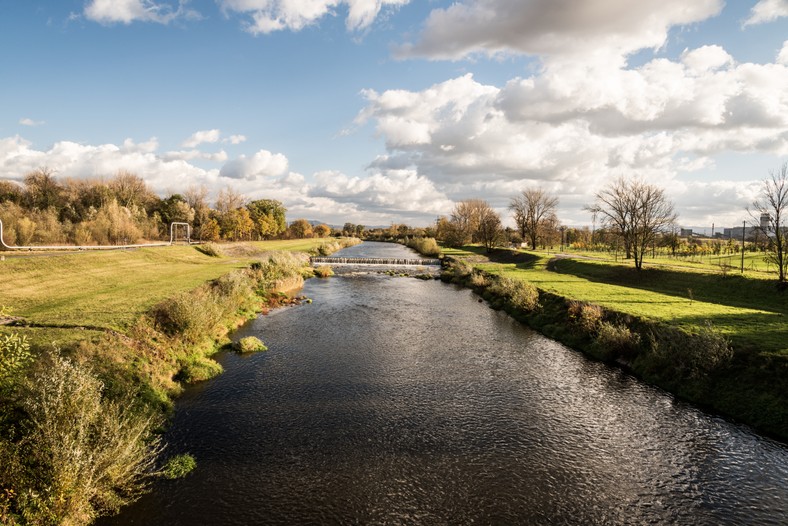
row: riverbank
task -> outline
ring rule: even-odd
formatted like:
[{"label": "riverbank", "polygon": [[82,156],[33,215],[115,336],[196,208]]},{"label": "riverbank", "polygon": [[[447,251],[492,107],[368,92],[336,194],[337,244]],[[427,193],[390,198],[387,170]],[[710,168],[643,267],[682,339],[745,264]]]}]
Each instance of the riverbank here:
[{"label": "riverbank", "polygon": [[640,274],[624,265],[540,254],[502,250],[489,255],[472,247],[446,250],[452,263],[442,279],[470,287],[490,301],[492,307],[506,309],[514,317],[546,335],[601,360],[618,363],[639,377],[695,404],[752,426],[785,442],[788,438],[788,302],[772,281],[673,269],[649,269]]},{"label": "riverbank", "polygon": [[145,487],[148,476],[160,469],[158,436],[153,433],[185,383],[206,379],[222,371],[220,366],[209,357],[227,341],[228,332],[263,309],[279,303],[280,291],[296,288],[312,273],[304,249],[325,255],[359,240],[297,240],[193,247],[171,247],[107,253],[73,254],[34,258],[7,258],[0,266],[0,298],[14,311],[3,313],[0,379],[0,466],[0,521],[4,524],[49,523],[87,524],[99,515],[112,512],[136,498]]}]

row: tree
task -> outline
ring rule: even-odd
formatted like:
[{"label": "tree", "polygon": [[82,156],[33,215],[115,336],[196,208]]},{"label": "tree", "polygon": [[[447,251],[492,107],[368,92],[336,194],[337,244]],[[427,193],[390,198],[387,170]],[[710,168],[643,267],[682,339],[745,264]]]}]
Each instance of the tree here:
[{"label": "tree", "polygon": [[521,192],[521,194],[511,199],[509,207],[513,214],[517,226],[523,239],[528,239],[532,248],[536,250],[538,241],[544,236],[549,225],[556,222],[555,213],[558,202],[558,198],[550,195],[540,188],[529,188]]},{"label": "tree", "polygon": [[761,198],[753,203],[752,210],[748,210],[754,218],[757,212],[757,229],[769,238],[767,260],[777,266],[778,272],[778,279],[781,284],[786,282],[786,275],[788,271],[788,225],[786,225],[786,214],[788,214],[788,161],[775,171],[770,171],[770,176],[762,181]]},{"label": "tree", "polygon": [[309,238],[313,236],[313,229],[310,223],[305,219],[297,219],[289,226],[290,236],[293,238],[301,239],[305,238]]},{"label": "tree", "polygon": [[348,222],[346,222],[343,227],[342,232],[343,236],[347,237],[351,237],[355,235],[356,230],[356,226],[352,223]]},{"label": "tree", "polygon": [[639,181],[621,177],[596,194],[596,203],[587,209],[600,215],[606,227],[622,239],[627,257],[634,257],[636,270],[641,270],[644,256],[647,250],[656,240],[660,233],[670,230],[677,218],[673,205],[668,199],[661,188]]},{"label": "tree", "polygon": [[26,189],[25,194],[26,204],[29,209],[34,209],[45,210],[50,207],[59,207],[61,203],[63,189],[54,177],[54,171],[46,167],[43,167],[39,169],[29,173],[24,178],[24,182]]},{"label": "tree", "polygon": [[152,193],[148,190],[147,185],[143,179],[135,174],[121,169],[109,183],[108,186],[120,206],[130,209],[137,207],[145,207],[152,198]]},{"label": "tree", "polygon": [[331,234],[331,228],[325,224],[321,224],[314,227],[313,231],[316,236],[320,238],[324,238]]},{"label": "tree", "polygon": [[479,240],[486,248],[487,252],[491,252],[493,248],[502,244],[504,240],[500,217],[493,209],[488,206],[479,210],[479,222],[476,234]]},{"label": "tree", "polygon": [[222,217],[221,227],[224,237],[231,240],[236,241],[243,239],[249,239],[254,228],[254,224],[247,209],[243,207],[239,207],[226,213]]},{"label": "tree", "polygon": [[489,204],[485,201],[480,199],[468,199],[456,203],[451,214],[451,222],[454,226],[452,234],[455,241],[462,241],[461,244],[466,244],[472,242],[480,242],[479,233],[479,228],[480,222],[485,210],[490,208]]},{"label": "tree", "polygon": [[259,236],[265,239],[269,239],[285,232],[287,228],[286,219],[286,209],[280,201],[271,199],[262,199],[253,201],[247,204],[247,208],[253,221],[256,226],[256,231]]}]

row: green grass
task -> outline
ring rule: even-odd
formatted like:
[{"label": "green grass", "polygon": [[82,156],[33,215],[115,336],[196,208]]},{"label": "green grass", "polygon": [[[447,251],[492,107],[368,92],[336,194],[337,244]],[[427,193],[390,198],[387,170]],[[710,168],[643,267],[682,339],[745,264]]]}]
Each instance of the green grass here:
[{"label": "green grass", "polygon": [[475,266],[491,273],[529,281],[541,289],[565,297],[596,304],[612,310],[649,320],[664,322],[692,330],[708,319],[740,349],[788,356],[788,293],[777,291],[774,280],[730,273],[726,276],[709,268],[697,269],[686,267],[649,266],[639,273],[628,263],[618,263],[609,259],[592,259],[552,258],[556,255],[539,252],[519,252],[514,256],[497,254],[488,259],[481,247],[465,247],[461,249],[444,249],[447,255],[475,260]]},{"label": "green grass", "polygon": [[[7,253],[5,261],[0,261],[0,302],[12,309],[12,315],[21,317],[29,323],[47,327],[26,330],[34,342],[44,343],[77,340],[91,333],[90,329],[114,329],[122,332],[156,304],[181,292],[187,291],[238,268],[247,266],[264,252],[277,250],[310,251],[325,240],[309,239],[305,240],[283,240],[221,245],[226,255],[213,258],[200,252],[194,247],[178,246],[116,251],[75,253],[28,257],[20,257]],[[53,328],[58,327],[84,327],[89,330],[77,332]]]}]

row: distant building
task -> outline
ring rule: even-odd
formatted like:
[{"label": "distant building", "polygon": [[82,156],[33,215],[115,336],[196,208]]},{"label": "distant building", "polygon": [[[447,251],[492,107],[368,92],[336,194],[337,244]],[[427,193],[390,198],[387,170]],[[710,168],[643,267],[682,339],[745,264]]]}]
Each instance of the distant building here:
[{"label": "distant building", "polygon": [[771,219],[770,215],[767,213],[765,213],[760,215],[760,227],[764,232],[768,232],[772,229],[770,227]]},{"label": "distant building", "polygon": [[692,237],[693,233],[693,230],[691,229],[680,228],[680,237]]}]

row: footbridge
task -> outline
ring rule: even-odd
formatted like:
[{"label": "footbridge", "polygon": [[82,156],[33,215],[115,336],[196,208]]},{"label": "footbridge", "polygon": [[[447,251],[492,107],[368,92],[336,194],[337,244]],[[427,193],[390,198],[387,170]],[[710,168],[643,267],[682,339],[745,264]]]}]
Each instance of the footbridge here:
[{"label": "footbridge", "polygon": [[370,265],[393,266],[399,265],[418,266],[440,266],[442,263],[440,259],[428,258],[376,258],[354,257],[311,257],[310,261],[312,265]]}]

